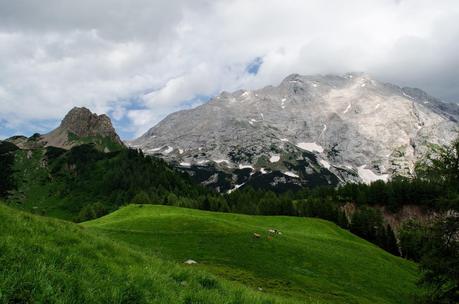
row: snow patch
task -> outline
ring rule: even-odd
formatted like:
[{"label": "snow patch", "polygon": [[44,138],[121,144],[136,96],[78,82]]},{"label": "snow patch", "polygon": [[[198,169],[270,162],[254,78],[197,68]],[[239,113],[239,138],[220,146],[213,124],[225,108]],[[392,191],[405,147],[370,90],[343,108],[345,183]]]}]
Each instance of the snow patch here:
[{"label": "snow patch", "polygon": [[280,155],[272,155],[269,160],[271,163],[274,163],[279,161],[280,159]]},{"label": "snow patch", "polygon": [[366,169],[366,165],[361,165],[363,166],[358,167],[358,173],[359,177],[363,180],[364,183],[369,184],[372,182],[379,180],[387,181],[389,177],[389,175],[388,174],[378,175],[369,169]]},{"label": "snow patch", "polygon": [[287,142],[290,141],[286,138],[283,138],[279,140],[283,142]]},{"label": "snow patch", "polygon": [[191,167],[191,164],[187,162],[180,162],[180,166],[185,167]]},{"label": "snow patch", "polygon": [[319,159],[319,162],[324,168],[329,169],[330,169],[331,166],[330,163],[325,160],[321,159],[320,161]]},{"label": "snow patch", "polygon": [[245,165],[239,164],[239,169],[245,169],[249,168],[253,170],[254,170],[253,166],[249,165]]},{"label": "snow patch", "polygon": [[377,110],[380,106],[379,102],[375,107],[375,110]]},{"label": "snow patch", "polygon": [[319,86],[318,84],[314,83],[311,85],[316,88]]},{"label": "snow patch", "polygon": [[235,185],[235,187],[227,191],[228,195],[229,194],[233,192],[243,186],[245,183],[241,183],[243,184]]},{"label": "snow patch", "polygon": [[285,171],[287,172],[283,172],[283,174],[291,177],[298,178],[299,178],[299,175],[296,174],[290,171]]},{"label": "snow patch", "polygon": [[183,154],[184,152],[184,150],[179,148],[178,150],[179,154]]},{"label": "snow patch", "polygon": [[167,146],[167,148],[164,152],[163,150],[163,154],[168,154],[172,152],[174,150],[173,147],[169,146]]},{"label": "snow patch", "polygon": [[352,105],[350,103],[345,110],[344,109],[343,114],[346,114],[350,109]]},{"label": "snow patch", "polygon": [[240,95],[243,97],[245,97],[249,95],[250,94],[246,91]]},{"label": "snow patch", "polygon": [[213,160],[214,162],[218,164],[225,163],[230,164],[230,161],[223,159],[219,159],[221,160]]},{"label": "snow patch", "polygon": [[295,145],[301,149],[306,150],[312,152],[316,151],[320,153],[321,153],[324,151],[323,147],[319,145],[314,142],[310,143],[303,142],[299,143],[298,143]]},{"label": "snow patch", "polygon": [[268,173],[264,168],[260,168],[261,175],[262,174],[267,174]]},{"label": "snow patch", "polygon": [[362,82],[361,87],[365,87],[366,85],[366,83],[363,83]]},{"label": "snow patch", "polygon": [[207,160],[201,160],[197,162],[198,165],[202,165],[207,163],[209,161]]},{"label": "snow patch", "polygon": [[153,148],[146,151],[148,152],[156,152],[162,149],[164,147],[157,147],[159,148]]}]

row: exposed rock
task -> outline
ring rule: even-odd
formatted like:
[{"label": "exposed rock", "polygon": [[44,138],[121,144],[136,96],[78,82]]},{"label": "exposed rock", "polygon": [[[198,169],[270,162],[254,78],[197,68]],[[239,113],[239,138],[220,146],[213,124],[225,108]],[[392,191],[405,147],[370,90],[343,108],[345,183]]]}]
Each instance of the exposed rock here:
[{"label": "exposed rock", "polygon": [[[378,82],[365,74],[351,73],[343,75],[311,76],[289,75],[277,87],[269,86],[259,90],[251,91],[240,90],[233,93],[224,92],[199,107],[171,114],[139,138],[129,144],[134,147],[140,148],[147,154],[157,154],[169,161],[191,164],[191,171],[197,164],[207,164],[230,174],[234,173],[241,164],[255,167],[247,181],[259,178],[267,179],[267,174],[262,174],[261,169],[276,172],[291,172],[290,176],[282,176],[289,182],[309,185],[322,184],[335,184],[350,181],[370,182],[379,179],[387,179],[396,174],[409,175],[413,173],[415,163],[425,152],[429,144],[448,144],[458,135],[459,105],[446,104],[418,89],[402,88],[395,85]],[[278,174],[271,177],[276,184],[283,181]],[[242,181],[233,181],[230,189]]]},{"label": "exposed rock", "polygon": [[[80,139],[90,139],[92,138],[107,139],[118,145],[122,146],[124,145],[112,125],[110,118],[106,114],[99,115],[92,113],[89,109],[82,107],[75,107],[65,116],[58,128],[47,134],[43,135],[42,139],[46,144],[46,146],[52,146],[64,148],[69,148],[77,144]],[[109,147],[101,147],[101,149],[107,151]]]}]

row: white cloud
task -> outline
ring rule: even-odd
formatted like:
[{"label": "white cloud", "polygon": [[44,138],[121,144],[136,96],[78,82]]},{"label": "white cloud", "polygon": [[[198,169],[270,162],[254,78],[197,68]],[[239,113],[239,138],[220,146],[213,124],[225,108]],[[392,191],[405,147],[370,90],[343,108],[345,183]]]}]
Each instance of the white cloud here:
[{"label": "white cloud", "polygon": [[[289,74],[340,73],[351,71],[365,71],[385,81],[420,87],[437,96],[452,101],[459,101],[459,22],[459,4],[456,0],[443,1],[411,0],[399,1],[331,0],[327,1],[273,0],[197,1],[97,0],[68,1],[56,0],[30,1],[22,0],[0,1],[0,118],[9,129],[32,131],[57,122],[72,106],[86,106],[99,113],[106,112],[121,123],[126,136],[138,135],[171,112],[191,105],[183,103],[201,95],[213,95],[222,90],[230,91],[241,88],[254,88],[277,83]],[[246,67],[255,57],[263,57],[263,62],[257,75],[247,74]],[[140,109],[131,109],[131,99],[141,103]]]}]

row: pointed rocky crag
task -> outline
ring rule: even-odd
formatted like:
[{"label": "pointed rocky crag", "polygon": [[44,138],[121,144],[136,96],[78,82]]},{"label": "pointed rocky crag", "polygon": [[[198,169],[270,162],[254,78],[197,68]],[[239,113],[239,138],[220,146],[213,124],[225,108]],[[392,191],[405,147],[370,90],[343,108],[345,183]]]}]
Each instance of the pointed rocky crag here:
[{"label": "pointed rocky crag", "polygon": [[53,146],[67,149],[79,144],[88,143],[93,143],[105,151],[112,151],[124,146],[124,145],[112,125],[110,118],[106,114],[99,115],[92,113],[89,109],[82,107],[74,107],[63,119],[59,127],[49,133],[42,136],[41,141],[45,143],[46,146]]}]

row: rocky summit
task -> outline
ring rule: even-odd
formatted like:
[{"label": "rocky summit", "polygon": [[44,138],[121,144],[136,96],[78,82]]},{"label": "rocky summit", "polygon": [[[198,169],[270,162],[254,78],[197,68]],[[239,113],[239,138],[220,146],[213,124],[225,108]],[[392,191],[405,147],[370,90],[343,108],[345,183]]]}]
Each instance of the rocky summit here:
[{"label": "rocky summit", "polygon": [[146,154],[157,154],[181,167],[205,184],[213,185],[220,191],[229,191],[247,184],[257,185],[261,183],[279,187],[286,184],[309,185],[331,185],[351,181],[368,183],[379,179],[386,180],[395,174],[408,175],[413,173],[415,163],[425,152],[429,144],[448,144],[458,135],[459,105],[445,103],[420,90],[380,82],[363,73],[349,73],[344,75],[318,75],[312,76],[290,75],[277,86],[269,86],[255,91],[241,90],[231,93],[224,92],[197,108],[177,112],[170,115],[139,138],[129,144],[134,147],[141,148]]},{"label": "rocky summit", "polygon": [[[42,136],[41,140],[46,143],[47,146],[51,146],[65,148],[69,148],[77,144],[86,142],[103,141],[110,142],[111,145],[117,145],[122,146],[123,144],[112,125],[110,118],[106,114],[99,115],[92,113],[89,109],[82,107],[76,107],[69,111],[62,121],[59,127],[49,133]],[[103,147],[107,150],[110,150],[109,147]]]}]

